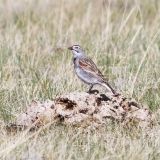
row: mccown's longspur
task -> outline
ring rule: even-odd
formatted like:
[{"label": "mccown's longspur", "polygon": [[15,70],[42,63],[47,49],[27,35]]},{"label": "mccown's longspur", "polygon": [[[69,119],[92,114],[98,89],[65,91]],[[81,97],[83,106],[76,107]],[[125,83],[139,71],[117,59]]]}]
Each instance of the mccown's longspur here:
[{"label": "mccown's longspur", "polygon": [[98,84],[105,87],[114,94],[118,94],[116,92],[107,81],[104,77],[100,71],[97,67],[95,63],[89,58],[86,56],[84,50],[78,45],[74,45],[68,48],[68,49],[72,51],[73,55],[73,58],[74,68],[77,75],[81,80],[89,85],[90,85],[89,91],[88,92],[90,93],[94,85]]}]

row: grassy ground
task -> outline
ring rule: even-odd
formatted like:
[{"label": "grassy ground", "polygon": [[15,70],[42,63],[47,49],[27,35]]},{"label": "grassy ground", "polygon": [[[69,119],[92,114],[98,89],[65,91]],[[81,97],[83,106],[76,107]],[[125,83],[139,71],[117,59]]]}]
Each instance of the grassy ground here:
[{"label": "grassy ground", "polygon": [[147,104],[152,111],[157,113],[160,103],[160,1],[156,0],[94,0],[90,1],[82,0],[81,1],[75,0],[36,0],[0,0],[0,104],[0,122],[1,126],[0,137],[0,159],[25,159],[29,160],[54,159],[60,160],[69,159],[80,159],[129,160],[135,160],[160,159],[160,126],[157,124],[153,129],[145,130],[134,129],[134,130],[126,130],[115,124],[110,124],[105,128],[93,131],[89,129],[85,130],[71,127],[59,126],[53,126],[30,133],[26,131],[15,134],[8,134],[2,126],[15,119],[15,116],[19,113],[34,99],[44,100],[53,97],[62,93],[77,90],[86,90],[86,86],[76,78],[73,72],[73,66],[71,62],[72,55],[66,48],[71,45],[77,43],[84,47],[88,54],[97,63],[99,67],[108,78],[111,84],[125,95],[133,98],[142,103]]}]

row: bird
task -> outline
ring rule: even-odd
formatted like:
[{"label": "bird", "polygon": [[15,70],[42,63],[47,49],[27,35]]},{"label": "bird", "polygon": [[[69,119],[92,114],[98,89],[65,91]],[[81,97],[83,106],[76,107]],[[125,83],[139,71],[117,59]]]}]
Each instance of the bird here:
[{"label": "bird", "polygon": [[81,46],[77,44],[75,45],[73,45],[70,47],[67,48],[72,51],[73,55],[73,59],[74,67],[75,72],[79,79],[90,86],[88,92],[89,93],[93,92],[92,91],[93,86],[98,84],[106,88],[113,94],[116,95],[117,93],[111,86],[105,78],[103,74],[101,72],[97,67],[95,63],[87,56],[86,56],[85,52]]}]

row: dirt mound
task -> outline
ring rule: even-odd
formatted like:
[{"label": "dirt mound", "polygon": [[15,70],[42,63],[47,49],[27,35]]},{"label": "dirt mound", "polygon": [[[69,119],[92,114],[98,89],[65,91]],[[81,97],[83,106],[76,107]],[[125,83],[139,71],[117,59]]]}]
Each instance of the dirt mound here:
[{"label": "dirt mound", "polygon": [[151,114],[149,110],[136,102],[136,101],[127,98],[121,95],[115,96],[110,94],[104,95],[106,94],[90,94],[83,92],[74,92],[62,95],[54,99],[53,101],[49,100],[43,102],[35,101],[32,102],[31,105],[27,106],[26,112],[19,115],[17,117],[16,123],[13,125],[20,126],[26,126],[39,127],[49,123],[60,123],[72,125],[92,125],[97,126],[109,123],[109,121],[116,121],[121,123],[125,125],[131,122],[140,126],[145,126],[150,124],[152,120],[151,119]]}]

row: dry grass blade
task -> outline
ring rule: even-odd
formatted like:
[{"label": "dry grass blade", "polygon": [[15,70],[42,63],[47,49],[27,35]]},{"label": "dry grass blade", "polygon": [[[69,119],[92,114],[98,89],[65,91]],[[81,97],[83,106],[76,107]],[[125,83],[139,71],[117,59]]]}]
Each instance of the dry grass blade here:
[{"label": "dry grass blade", "polygon": [[[159,119],[159,111],[157,111],[160,105],[160,86],[159,82],[160,76],[160,39],[159,35],[160,7],[160,0],[145,0],[141,1],[126,0],[122,1],[110,0],[94,0],[90,1],[82,0],[81,1],[75,0],[36,0],[1,0],[0,3],[0,104],[0,159],[31,159],[38,160],[45,159],[50,160],[55,159],[59,160],[70,159],[94,159],[99,160],[103,159],[126,160],[159,159],[160,155],[160,143],[159,136],[160,132]],[[103,127],[96,130],[92,127],[85,129],[62,125],[62,123],[57,123],[43,129],[32,132],[24,131],[9,134],[5,127],[10,122],[14,122],[17,115],[24,112],[27,105],[31,103],[32,99],[38,100],[43,102],[47,99],[52,99],[58,97],[64,93],[71,93],[75,91],[79,92],[86,91],[88,88],[79,81],[74,74],[71,61],[72,55],[67,51],[67,47],[76,43],[80,44],[86,51],[88,56],[92,58],[99,68],[108,79],[110,84],[120,91],[127,97],[133,97],[140,104],[146,104],[155,116],[155,125],[152,129],[135,127],[129,127],[125,129],[116,123],[112,122]],[[67,113],[60,108],[57,112],[68,115],[74,106],[71,101],[65,101],[65,104],[69,102]],[[87,109],[82,109],[80,119],[87,112]],[[63,122],[63,117],[58,118]]]}]

